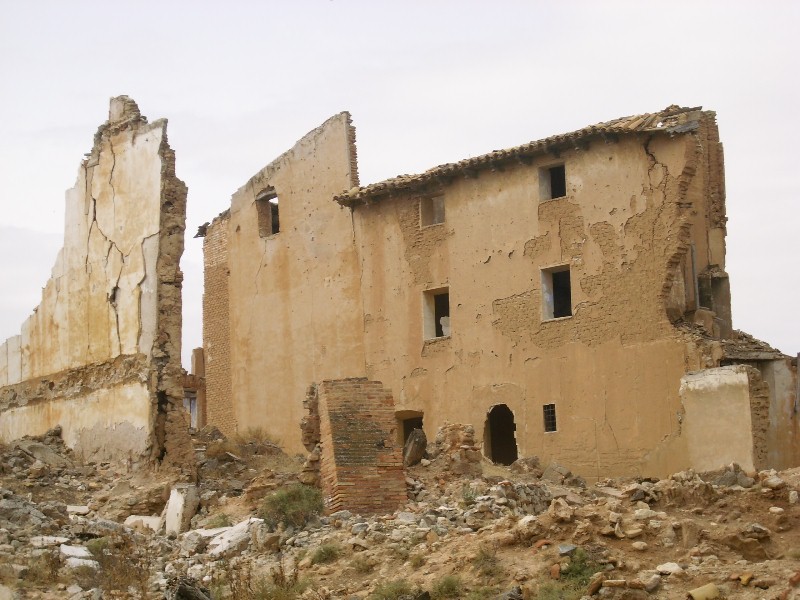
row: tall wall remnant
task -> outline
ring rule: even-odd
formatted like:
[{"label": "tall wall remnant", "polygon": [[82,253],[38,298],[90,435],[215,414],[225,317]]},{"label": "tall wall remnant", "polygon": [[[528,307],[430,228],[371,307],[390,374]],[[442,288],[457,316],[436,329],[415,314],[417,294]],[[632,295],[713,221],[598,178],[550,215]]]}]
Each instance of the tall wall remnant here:
[{"label": "tall wall remnant", "polygon": [[[336,194],[359,184],[355,160],[355,134],[348,113],[339,113],[307,134],[290,149],[258,172],[232,196],[230,208],[213,220],[203,233],[205,265],[204,338],[209,422],[228,435],[256,426],[294,435],[303,416],[302,400],[310,382],[342,378],[364,372],[363,313],[360,303],[359,264],[352,235],[351,217],[330,199]],[[299,435],[279,436],[289,451],[302,451]],[[337,352],[340,346],[348,349],[345,353]]]},{"label": "tall wall remnant", "polygon": [[136,463],[151,460],[181,461],[189,448],[185,416],[182,406],[181,335],[181,274],[179,263],[183,250],[187,188],[175,173],[175,156],[167,141],[167,120],[148,123],[132,99],[122,96],[111,99],[108,121],[98,128],[91,153],[81,164],[76,185],[66,193],[65,239],[40,302],[17,335],[0,344],[0,441],[41,432],[60,424],[66,444],[92,459],[129,459]]}]

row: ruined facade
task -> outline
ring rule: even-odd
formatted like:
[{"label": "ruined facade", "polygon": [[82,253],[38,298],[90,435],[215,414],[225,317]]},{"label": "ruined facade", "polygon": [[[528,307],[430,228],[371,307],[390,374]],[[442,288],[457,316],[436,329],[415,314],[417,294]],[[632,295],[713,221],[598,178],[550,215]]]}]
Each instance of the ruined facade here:
[{"label": "ruined facade", "polygon": [[[691,466],[706,468],[736,460],[748,469],[800,463],[795,362],[733,330],[725,258],[725,196],[722,152],[714,112],[672,106],[661,112],[625,118],[359,188],[353,131],[348,113],[335,116],[257,174],[233,196],[231,207],[205,229],[206,285],[204,315],[208,420],[228,433],[261,426],[279,438],[289,450],[301,450],[302,401],[309,383],[361,377],[380,382],[395,398],[395,444],[401,445],[410,425],[422,425],[429,438],[446,422],[473,423],[488,458],[503,463],[534,455],[592,479],[625,474],[662,475]],[[708,430],[725,430],[712,444]],[[736,444],[725,443],[727,435],[738,435]]]},{"label": "ruined facade", "polygon": [[176,176],[174,154],[167,141],[166,119],[148,123],[132,100],[124,96],[111,99],[108,121],[98,128],[92,149],[80,166],[77,182],[67,193],[64,243],[38,305],[17,335],[0,344],[0,441],[41,434],[59,424],[66,443],[89,460],[124,459],[136,464],[169,459],[180,461],[189,447],[181,377],[181,272],[178,264],[182,254],[187,188]]}]

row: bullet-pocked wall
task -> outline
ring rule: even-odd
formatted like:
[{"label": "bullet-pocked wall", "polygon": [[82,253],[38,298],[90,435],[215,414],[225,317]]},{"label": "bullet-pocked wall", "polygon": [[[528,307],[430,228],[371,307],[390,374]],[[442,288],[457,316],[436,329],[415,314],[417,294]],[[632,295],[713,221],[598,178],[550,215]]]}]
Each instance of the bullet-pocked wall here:
[{"label": "bullet-pocked wall", "polygon": [[81,164],[76,185],[66,193],[65,239],[39,305],[21,328],[21,334],[0,344],[0,439],[6,441],[28,434],[38,435],[60,424],[66,444],[90,459],[129,459],[135,462],[171,458],[180,462],[189,450],[182,404],[181,369],[181,274],[179,264],[183,249],[187,188],[175,175],[175,157],[167,142],[166,119],[148,123],[132,99],[122,96],[111,99],[108,121],[98,128],[91,153]]},{"label": "bullet-pocked wall", "polygon": [[299,425],[303,415],[302,402],[310,382],[362,375],[364,371],[363,332],[359,262],[354,245],[351,214],[332,200],[334,195],[358,185],[355,151],[355,133],[348,113],[338,114],[302,138],[295,146],[261,170],[233,195],[230,210],[213,222],[206,232],[206,289],[204,305],[208,421],[229,433],[265,428],[291,452],[303,451]]}]

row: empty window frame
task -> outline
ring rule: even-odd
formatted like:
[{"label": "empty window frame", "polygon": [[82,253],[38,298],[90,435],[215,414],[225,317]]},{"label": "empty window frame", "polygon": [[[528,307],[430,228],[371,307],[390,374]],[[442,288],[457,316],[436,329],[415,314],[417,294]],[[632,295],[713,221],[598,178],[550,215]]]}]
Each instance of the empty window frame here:
[{"label": "empty window frame", "polygon": [[256,205],[259,236],[263,238],[279,233],[280,228],[278,196],[273,187],[267,187],[256,195]]},{"label": "empty window frame", "polygon": [[539,168],[540,199],[543,200],[557,199],[566,196],[566,179],[565,164]]},{"label": "empty window frame", "polygon": [[543,406],[543,414],[544,432],[553,432],[557,431],[556,411],[555,404],[547,404]]},{"label": "empty window frame", "polygon": [[572,316],[571,283],[569,265],[563,265],[541,270],[542,298],[542,319],[547,320]]},{"label": "empty window frame", "polygon": [[450,336],[450,319],[449,288],[440,288],[433,290],[428,290],[423,293],[423,321],[424,335],[425,339],[432,339],[446,337]]},{"label": "empty window frame", "polygon": [[433,225],[440,224],[445,222],[445,204],[443,195],[438,195],[434,196],[424,197],[420,199],[420,223],[422,227]]}]

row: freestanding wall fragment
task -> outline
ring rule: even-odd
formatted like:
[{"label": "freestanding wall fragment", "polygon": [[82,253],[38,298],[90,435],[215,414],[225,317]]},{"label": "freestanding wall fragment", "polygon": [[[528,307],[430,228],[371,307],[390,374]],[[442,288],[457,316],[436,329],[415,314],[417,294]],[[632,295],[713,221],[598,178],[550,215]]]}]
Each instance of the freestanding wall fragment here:
[{"label": "freestanding wall fragment", "polygon": [[178,265],[182,253],[187,188],[176,176],[174,154],[167,142],[166,119],[149,124],[132,99],[122,96],[111,99],[108,121],[98,129],[90,155],[82,162],[75,187],[66,193],[65,242],[43,292],[42,301],[17,335],[0,345],[0,441],[38,433],[60,424],[66,444],[92,459],[181,460],[189,446],[182,404],[181,371],[181,272]]},{"label": "freestanding wall fragment", "polygon": [[396,441],[393,397],[380,383],[362,378],[348,379],[322,382],[318,389],[321,448],[321,477],[326,509],[330,512],[346,509],[359,514],[390,513],[407,501],[403,465],[402,448]]}]

